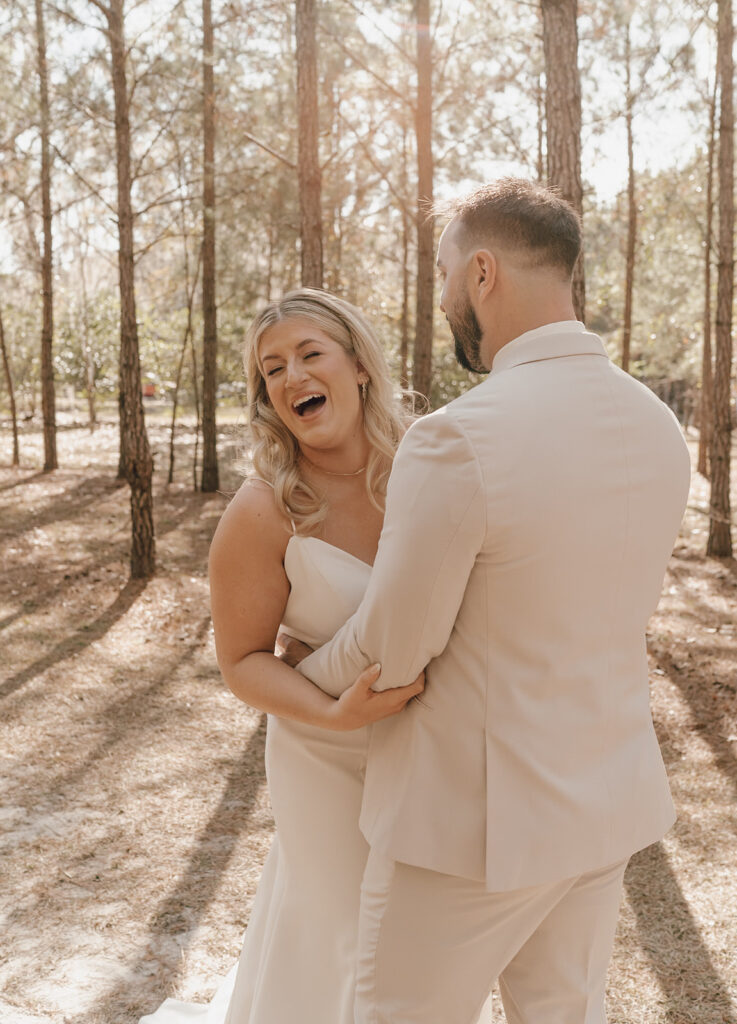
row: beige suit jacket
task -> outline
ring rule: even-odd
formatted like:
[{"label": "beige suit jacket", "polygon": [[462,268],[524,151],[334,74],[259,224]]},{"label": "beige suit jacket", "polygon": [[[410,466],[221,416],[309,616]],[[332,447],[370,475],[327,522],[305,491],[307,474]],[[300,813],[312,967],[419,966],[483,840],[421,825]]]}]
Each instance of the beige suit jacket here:
[{"label": "beige suit jacket", "polygon": [[690,467],[686,445],[674,415],[649,390],[611,364],[599,339],[574,321],[548,325],[519,337],[498,352],[488,379],[444,408],[414,423],[399,447],[389,485],[385,523],[372,576],[362,605],[333,639],[301,663],[302,672],[328,692],[337,693],[369,663],[381,662],[383,688],[408,683],[427,665],[426,694],[400,714],[373,727],[360,826],[369,842],[395,860],[484,882],[491,891],[510,890],[567,878],[614,862],[659,839],[675,820],[667,781],[650,714],[645,639],[646,624],[655,607],[688,494]]}]

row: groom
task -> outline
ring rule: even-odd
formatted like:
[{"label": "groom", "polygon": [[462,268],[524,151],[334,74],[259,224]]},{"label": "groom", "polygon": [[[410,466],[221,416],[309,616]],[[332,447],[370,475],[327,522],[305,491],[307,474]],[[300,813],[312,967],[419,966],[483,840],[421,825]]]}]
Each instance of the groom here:
[{"label": "groom", "polygon": [[456,202],[440,241],[437,264],[443,279],[441,300],[462,366],[490,375],[481,385],[411,426],[397,454],[388,490],[385,527],[363,604],[332,641],[300,663],[303,674],[333,692],[372,662],[381,662],[381,688],[408,684],[428,665],[424,697],[373,728],[360,825],[371,846],[363,887],[356,1019],[359,1024],[473,1024],[494,980],[499,978],[508,1024],[603,1024],[605,984],[626,863],[632,853],[661,838],[675,817],[649,710],[645,628],[656,603],[688,493],[690,459],[674,416],[652,393],[610,363],[601,341],[574,318],[570,278],[580,250],[580,226],[574,211],[552,191],[523,180],[504,178]]}]

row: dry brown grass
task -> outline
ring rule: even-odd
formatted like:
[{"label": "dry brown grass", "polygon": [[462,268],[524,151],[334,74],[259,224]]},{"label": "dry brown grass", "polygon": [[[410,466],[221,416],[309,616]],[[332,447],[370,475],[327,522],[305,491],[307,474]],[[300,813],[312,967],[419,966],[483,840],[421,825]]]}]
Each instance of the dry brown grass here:
[{"label": "dry brown grass", "polygon": [[[227,498],[192,494],[181,450],[183,484],[157,487],[158,576],[145,586],[127,581],[127,492],[114,483],[116,428],[110,423],[91,437],[81,429],[64,429],[59,436],[61,470],[46,477],[32,468],[9,469],[8,441],[0,452],[3,564],[0,592],[3,673],[0,685],[3,731],[0,759],[4,788],[0,850],[2,949],[0,955],[1,1024],[133,1024],[167,995],[204,1000],[235,959],[273,826],[263,783],[263,719],[236,702],[219,680],[213,654],[206,585],[206,546]],[[650,636],[654,712],[680,813],[678,825],[663,842],[635,857],[630,867],[609,988],[610,1024],[737,1024],[737,571],[734,564],[704,559],[706,489],[697,477],[688,514]],[[25,467],[39,466],[39,434],[22,437]],[[152,433],[164,470],[165,433],[154,426]],[[232,445],[222,438],[227,463]]]}]

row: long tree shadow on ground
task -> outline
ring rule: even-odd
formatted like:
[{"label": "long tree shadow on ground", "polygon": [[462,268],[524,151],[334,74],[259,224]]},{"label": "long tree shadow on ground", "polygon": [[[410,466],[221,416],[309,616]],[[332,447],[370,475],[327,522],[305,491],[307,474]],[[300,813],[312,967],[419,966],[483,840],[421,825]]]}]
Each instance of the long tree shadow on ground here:
[{"label": "long tree shadow on ground", "polygon": [[[712,711],[709,706],[711,691],[704,681],[683,670],[672,652],[651,643],[650,648],[658,666],[678,688],[689,707],[694,719],[694,729],[711,749],[716,767],[730,782],[737,798],[737,760],[733,742],[715,728]],[[719,689],[733,695],[737,692],[737,679],[732,682],[719,681],[712,685]],[[699,647],[694,645],[693,654],[698,655]]]},{"label": "long tree shadow on ground", "polygon": [[[710,634],[704,635],[697,632],[687,643],[674,644],[672,638],[649,637],[648,649],[661,672],[677,686],[694,719],[694,728],[711,749],[716,766],[730,782],[737,797],[737,758],[733,744],[725,734],[734,731],[733,726],[717,717],[716,697],[726,698],[722,706],[727,718],[733,720],[734,697],[737,692],[737,667],[727,667],[717,676],[705,678],[703,670],[704,656],[710,652]],[[696,623],[711,622],[715,628],[724,624],[733,626],[730,611],[719,610],[692,589],[687,589],[688,578],[698,577],[699,569],[703,574],[703,563],[693,559],[685,571],[681,566],[671,566],[670,574],[685,595],[688,610],[675,614],[687,621],[691,616]],[[726,589],[718,596],[727,601],[727,609],[737,597],[737,559],[720,560],[723,585]],[[725,653],[724,662],[728,661],[729,655]]]},{"label": "long tree shadow on ground", "polygon": [[[129,1013],[146,966],[153,959],[162,957],[156,940],[174,933],[192,930],[203,916],[216,893],[234,851],[235,841],[216,842],[232,836],[232,816],[237,813],[240,832],[247,829],[258,802],[259,791],[265,780],[263,761],[266,726],[266,716],[262,715],[242,755],[231,772],[220,800],[194,844],[187,866],[174,888],[153,912],[149,924],[150,945],[141,952],[137,961],[130,966],[126,981],[120,982],[87,1013],[76,1018],[74,1024],[84,1024],[89,1020],[121,1021]],[[163,964],[171,987],[177,979],[183,965],[179,951]],[[160,993],[161,1001],[167,993]]]},{"label": "long tree shadow on ground", "polygon": [[[24,475],[6,484],[0,485],[0,493],[35,481],[43,478],[47,475],[46,471],[41,470],[37,471],[33,471],[22,469],[14,468],[18,471],[29,475]],[[12,470],[13,468],[6,465],[0,465],[0,469],[7,470]]]},{"label": "long tree shadow on ground", "polygon": [[2,535],[16,540],[31,531],[47,527],[59,521],[71,522],[82,517],[89,507],[122,487],[121,483],[108,474],[98,474],[94,476],[82,476],[74,485],[44,501],[43,506],[37,511],[30,512],[23,507],[17,511],[11,506],[6,506],[3,511]]},{"label": "long tree shadow on ground", "polygon": [[737,1013],[724,983],[714,965],[709,952],[701,937],[697,923],[684,897],[661,843],[657,843],[636,854],[631,860],[625,876],[625,888],[636,919],[640,945],[656,975],[668,1004],[667,1019],[674,1024],[737,1024]]},{"label": "long tree shadow on ground", "polygon": [[[50,650],[0,684],[0,699],[9,696],[40,674],[98,640],[130,609],[145,588],[147,582],[129,579],[111,605],[99,616],[56,643]],[[156,538],[161,540],[188,523],[192,523],[193,545],[199,538],[198,515],[211,496],[192,491],[186,497],[165,495],[157,500]],[[75,567],[75,575],[94,569],[99,570],[107,564],[127,556],[128,541],[115,543],[103,558],[91,551],[89,562]],[[66,497],[60,502],[56,502],[41,513],[40,517],[47,526],[58,518],[68,519],[69,502]],[[84,503],[86,508],[112,488],[97,483]],[[27,612],[21,607],[0,621],[0,628],[5,628]],[[50,603],[57,595],[56,589],[50,586],[38,606]],[[211,515],[212,522],[211,533],[220,514],[218,510]],[[33,592],[28,591],[26,596],[31,597]],[[61,565],[60,571],[68,567]],[[206,565],[206,552],[203,557]]]},{"label": "long tree shadow on ground", "polygon": [[53,646],[48,652],[6,680],[0,687],[0,698],[8,696],[43,672],[101,638],[130,608],[145,588],[147,580],[129,580],[122,589],[113,603],[97,618],[91,624],[85,624],[79,629]]},{"label": "long tree shadow on ground", "polygon": [[[103,712],[96,715],[97,721],[107,723],[107,730],[98,743],[82,759],[77,759],[51,781],[45,772],[38,778],[28,769],[24,782],[24,797],[30,805],[41,800],[57,799],[65,803],[75,803],[75,795],[83,791],[84,780],[90,778],[98,765],[124,745],[133,731],[151,733],[165,722],[171,727],[175,727],[180,716],[187,717],[184,709],[163,699],[160,693],[171,681],[173,675],[186,669],[199,649],[209,628],[210,620],[208,615],[200,623],[188,647],[176,659],[164,661],[145,686],[125,687],[121,693]],[[74,726],[68,722],[67,727],[73,732]]]}]

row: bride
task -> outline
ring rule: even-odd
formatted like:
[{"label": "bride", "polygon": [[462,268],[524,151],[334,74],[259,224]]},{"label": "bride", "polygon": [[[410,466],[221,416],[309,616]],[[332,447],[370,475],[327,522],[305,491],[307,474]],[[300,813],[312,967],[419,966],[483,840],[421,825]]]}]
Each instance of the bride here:
[{"label": "bride", "polygon": [[325,693],[273,655],[279,628],[314,648],[327,641],[356,609],[367,585],[382,526],[384,495],[394,453],[405,428],[406,417],[391,382],[381,346],[371,327],[356,308],[327,292],[302,289],[267,307],[250,327],[245,354],[254,475],[243,484],[224,514],[213,539],[210,560],[212,611],[218,661],[224,680],[239,699],[268,713],[266,768],[276,833],[259,885],[239,963],[208,1008],[168,1000],[140,1024],[179,1024],[196,1019],[219,1024],[352,1024],[354,979],[360,885],[368,849],[358,825],[370,724],[399,711],[424,688],[424,675],[408,687],[372,692],[381,668],[373,665],[341,692]]}]

